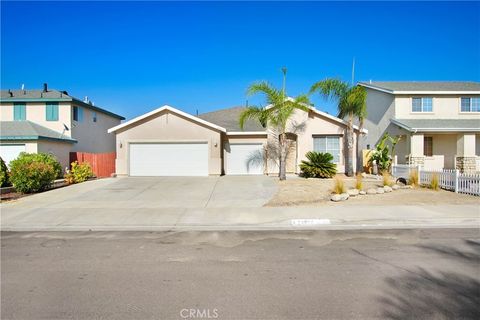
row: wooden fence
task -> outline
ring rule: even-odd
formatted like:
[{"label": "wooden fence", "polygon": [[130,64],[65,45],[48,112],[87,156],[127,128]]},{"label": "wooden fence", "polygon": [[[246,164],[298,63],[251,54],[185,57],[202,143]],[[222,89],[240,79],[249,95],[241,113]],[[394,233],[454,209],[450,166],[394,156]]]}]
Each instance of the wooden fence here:
[{"label": "wooden fence", "polygon": [[77,161],[80,163],[88,162],[91,166],[94,173],[96,177],[110,177],[112,173],[115,173],[115,162],[116,154],[115,152],[107,153],[96,153],[74,152],[70,152],[70,163]]}]

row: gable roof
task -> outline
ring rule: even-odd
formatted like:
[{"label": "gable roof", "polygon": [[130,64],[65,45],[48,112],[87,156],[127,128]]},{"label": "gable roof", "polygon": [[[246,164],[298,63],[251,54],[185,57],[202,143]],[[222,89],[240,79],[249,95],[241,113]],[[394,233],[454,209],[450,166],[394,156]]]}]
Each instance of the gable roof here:
[{"label": "gable roof", "polygon": [[480,132],[480,119],[391,119],[392,123],[393,123],[411,132],[421,131],[428,132]]},{"label": "gable roof", "polygon": [[77,105],[103,113],[119,119],[124,121],[124,117],[104,109],[85,102],[70,95],[65,91],[61,91],[49,89],[45,92],[42,90],[33,89],[35,90],[0,90],[0,102],[59,102],[64,101],[73,102]]},{"label": "gable roof", "polygon": [[365,87],[376,90],[392,94],[459,94],[463,93],[480,94],[480,82],[458,81],[374,81],[372,82],[359,82],[358,84]]},{"label": "gable roof", "polygon": [[0,140],[9,140],[13,141],[18,140],[54,140],[72,143],[78,142],[76,140],[64,135],[59,132],[50,129],[33,122],[29,121],[0,121]]},{"label": "gable roof", "polygon": [[207,121],[214,123],[223,127],[229,132],[265,132],[266,130],[258,121],[250,120],[247,121],[243,129],[240,127],[239,120],[241,113],[246,110],[246,107],[237,106],[239,107],[234,107],[205,113],[198,115],[198,117]]},{"label": "gable roof", "polygon": [[120,129],[131,125],[137,122],[167,110],[194,121],[200,123],[217,130],[224,132],[226,132],[226,129],[222,127],[207,121],[200,118],[184,112],[170,106],[165,105],[161,107],[154,110],[132,119],[126,122],[109,129],[108,128],[108,133],[114,132]]}]

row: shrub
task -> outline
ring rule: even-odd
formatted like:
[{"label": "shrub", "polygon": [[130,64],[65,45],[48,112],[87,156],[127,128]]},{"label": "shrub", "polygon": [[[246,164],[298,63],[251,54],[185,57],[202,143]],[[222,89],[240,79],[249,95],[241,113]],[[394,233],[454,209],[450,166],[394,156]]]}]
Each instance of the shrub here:
[{"label": "shrub", "polygon": [[341,194],[346,192],[346,189],[345,184],[343,179],[337,176],[334,180],[334,186],[332,192],[335,194]]},{"label": "shrub", "polygon": [[323,153],[310,151],[306,153],[307,161],[303,160],[300,165],[301,175],[307,178],[309,177],[322,178],[329,178],[333,177],[336,173],[336,164],[332,163],[333,157],[330,153]]},{"label": "shrub", "polygon": [[359,172],[356,176],[355,189],[362,190],[363,188],[363,177]]},{"label": "shrub", "polygon": [[383,186],[393,186],[394,182],[393,177],[391,176],[389,172],[385,171],[382,172]]},{"label": "shrub", "polygon": [[10,181],[18,192],[25,193],[29,193],[43,191],[49,188],[57,176],[58,174],[58,169],[61,173],[61,166],[56,160],[54,156],[47,154],[34,154],[22,152],[17,159],[11,161],[10,166]]},{"label": "shrub", "polygon": [[416,170],[411,170],[409,174],[409,176],[408,183],[413,186],[418,186],[419,179],[418,175],[418,171]]},{"label": "shrub", "polygon": [[440,188],[439,179],[438,174],[434,173],[433,173],[431,178],[430,187],[433,190],[438,191]]},{"label": "shrub", "polygon": [[0,187],[5,187],[9,185],[9,177],[8,168],[3,159],[0,156]]},{"label": "shrub", "polygon": [[89,179],[87,178],[93,177],[93,172],[89,163],[85,162],[80,164],[76,161],[71,163],[71,170],[65,175],[65,179],[67,183],[71,184],[76,183],[80,183],[85,181]]}]

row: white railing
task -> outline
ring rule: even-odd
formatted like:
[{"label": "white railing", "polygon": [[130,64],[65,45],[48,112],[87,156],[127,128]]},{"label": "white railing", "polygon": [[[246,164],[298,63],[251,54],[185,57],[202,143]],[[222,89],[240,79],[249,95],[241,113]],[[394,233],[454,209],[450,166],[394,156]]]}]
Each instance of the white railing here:
[{"label": "white railing", "polygon": [[437,175],[439,182],[439,186],[443,189],[454,191],[454,192],[480,196],[480,172],[472,173],[462,173],[458,170],[449,170],[445,169],[441,170],[425,170],[421,167],[417,167],[405,165],[392,165],[392,174],[396,179],[400,178],[404,178],[408,180],[411,171],[416,170],[418,173],[419,185],[430,185],[433,176]]},{"label": "white railing", "polygon": [[480,171],[480,156],[477,156],[476,159],[476,171]]}]

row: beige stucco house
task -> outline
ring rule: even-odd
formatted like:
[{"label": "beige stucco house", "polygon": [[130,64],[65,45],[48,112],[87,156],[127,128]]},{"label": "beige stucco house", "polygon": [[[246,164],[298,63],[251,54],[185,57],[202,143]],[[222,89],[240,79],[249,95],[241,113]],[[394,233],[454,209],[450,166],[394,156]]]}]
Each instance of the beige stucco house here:
[{"label": "beige stucco house", "polygon": [[367,118],[364,123],[369,132],[368,136],[361,137],[359,143],[359,153],[363,149],[373,149],[386,131],[393,136],[401,136],[401,140],[396,147],[396,161],[403,164],[420,165],[427,169],[452,169],[456,168],[463,171],[480,171],[480,83],[476,82],[360,82],[359,84],[367,89]]},{"label": "beige stucco house", "polygon": [[[120,175],[143,176],[202,176],[211,175],[278,174],[277,162],[268,155],[268,145],[274,137],[270,130],[253,121],[248,122],[242,131],[239,126],[239,116],[245,107],[238,107],[220,110],[195,116],[166,105],[112,128],[107,131],[115,134],[117,151],[116,172]],[[305,159],[305,154],[312,150],[332,153],[340,173],[345,171],[345,147],[346,121],[311,107],[309,112],[297,110],[291,124],[303,128],[290,136],[293,141],[287,167],[288,173],[299,173],[299,163]]]},{"label": "beige stucco house", "polygon": [[36,153],[41,152],[54,154],[65,169],[69,164],[69,153],[75,151],[93,153],[115,152],[115,138],[107,133],[107,129],[120,123],[123,117],[96,106],[86,99],[82,101],[71,96],[67,92],[48,89],[45,83],[43,90],[2,90],[0,101],[0,155],[7,164],[18,156],[20,152]]}]

